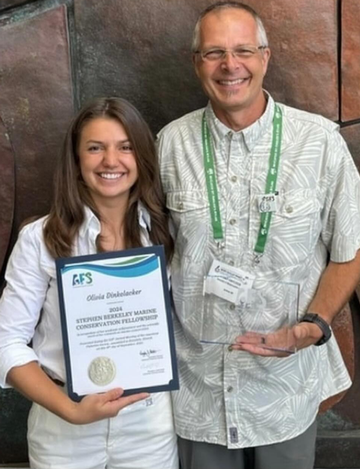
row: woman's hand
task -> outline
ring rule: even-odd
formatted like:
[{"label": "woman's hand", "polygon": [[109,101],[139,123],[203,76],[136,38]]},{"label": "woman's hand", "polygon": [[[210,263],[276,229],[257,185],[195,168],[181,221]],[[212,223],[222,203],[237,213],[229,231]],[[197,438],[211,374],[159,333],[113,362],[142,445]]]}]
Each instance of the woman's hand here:
[{"label": "woman's hand", "polygon": [[61,418],[70,423],[77,424],[85,424],[116,416],[121,409],[131,404],[149,397],[149,393],[140,393],[125,397],[122,397],[124,390],[119,388],[111,390],[105,393],[89,395],[83,398],[81,402],[77,403],[72,401],[67,395],[64,390],[55,384],[43,371],[36,362],[31,362],[25,365],[12,368],[8,374],[8,383],[19,391],[29,399],[37,403]]},{"label": "woman's hand", "polygon": [[73,403],[73,405],[69,412],[69,416],[64,416],[67,421],[74,424],[86,424],[108,418],[115,417],[124,407],[149,397],[149,393],[140,393],[125,397],[120,397],[124,394],[124,389],[118,388],[119,389],[114,389],[101,394],[95,394],[84,397],[80,403]]}]

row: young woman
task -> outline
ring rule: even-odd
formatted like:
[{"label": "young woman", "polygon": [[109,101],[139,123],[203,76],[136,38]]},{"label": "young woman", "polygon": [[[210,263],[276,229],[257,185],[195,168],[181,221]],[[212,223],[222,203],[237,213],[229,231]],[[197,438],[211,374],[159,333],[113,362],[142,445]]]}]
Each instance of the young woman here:
[{"label": "young woman", "polygon": [[8,264],[6,275],[7,284],[0,301],[0,385],[17,389],[33,402],[28,421],[28,439],[30,464],[33,469],[178,469],[178,460],[169,393],[157,393],[150,396],[144,393],[122,398],[122,389],[115,389],[106,393],[86,396],[80,403],[72,402],[66,394],[64,384],[65,376],[54,258],[89,254],[155,244],[163,244],[169,260],[174,246],[168,231],[168,222],[164,207],[157,162],[152,135],[138,111],[127,101],[117,98],[100,98],[82,109],[73,121],[67,133],[56,177],[54,201],[49,215],[25,226],[21,231]]}]

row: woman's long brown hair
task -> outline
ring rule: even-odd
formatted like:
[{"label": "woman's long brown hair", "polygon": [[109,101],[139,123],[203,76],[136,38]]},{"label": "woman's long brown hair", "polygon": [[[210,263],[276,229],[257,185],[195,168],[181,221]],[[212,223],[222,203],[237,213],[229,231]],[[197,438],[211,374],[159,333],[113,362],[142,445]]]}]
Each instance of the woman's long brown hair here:
[{"label": "woman's long brown hair", "polygon": [[88,206],[101,221],[101,217],[86,185],[81,176],[78,152],[80,138],[83,127],[90,121],[99,117],[115,119],[123,126],[132,145],[134,151],[138,172],[138,180],[131,189],[125,220],[124,230],[125,244],[126,248],[137,247],[141,246],[140,230],[138,216],[138,204],[140,200],[150,214],[151,220],[150,238],[153,244],[163,244],[169,261],[173,251],[173,242],[169,233],[168,218],[161,186],[158,163],[153,137],[147,124],[134,106],[124,99],[113,98],[97,98],[84,107],[73,120],[67,132],[64,142],[61,156],[55,177],[55,185],[54,200],[44,230],[44,237],[46,246],[53,257],[68,257],[72,255],[73,244],[85,217],[84,210],[84,205]]}]

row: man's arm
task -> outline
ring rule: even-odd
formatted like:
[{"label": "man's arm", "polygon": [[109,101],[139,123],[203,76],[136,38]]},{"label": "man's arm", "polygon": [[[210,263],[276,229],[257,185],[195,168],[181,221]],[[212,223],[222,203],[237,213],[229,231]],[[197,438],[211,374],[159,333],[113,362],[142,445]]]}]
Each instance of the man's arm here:
[{"label": "man's arm", "polygon": [[[357,251],[355,258],[351,261],[344,263],[335,263],[330,261],[327,267],[321,277],[317,291],[307,311],[316,313],[324,319],[329,324],[331,324],[336,315],[340,312],[347,302],[360,280],[360,251]],[[317,325],[309,323],[301,323],[294,327],[294,333],[297,340],[297,348],[300,349],[315,343],[322,337],[322,333],[320,329]]]},{"label": "man's arm", "polygon": [[[331,324],[336,315],[340,312],[347,302],[360,280],[360,249],[353,260],[345,263],[337,263],[330,261],[322,275],[315,295],[308,308],[308,312],[316,313],[324,319],[329,324]],[[295,348],[298,350],[314,344],[321,338],[323,334],[319,326],[315,324],[306,322],[301,322],[292,328],[293,337]],[[242,336],[237,339],[237,344],[233,346],[233,350],[244,350],[258,355],[267,356],[287,356],[287,354],[266,349],[256,345],[244,343],[245,338]]]}]

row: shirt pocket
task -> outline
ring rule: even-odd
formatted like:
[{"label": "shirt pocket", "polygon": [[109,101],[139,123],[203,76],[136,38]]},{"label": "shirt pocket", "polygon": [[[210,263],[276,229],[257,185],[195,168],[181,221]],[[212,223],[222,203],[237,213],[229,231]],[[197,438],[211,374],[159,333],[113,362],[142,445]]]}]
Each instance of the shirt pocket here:
[{"label": "shirt pocket", "polygon": [[320,226],[320,204],[316,196],[316,192],[312,190],[295,190],[297,191],[286,192],[279,195],[277,203],[277,210],[272,215],[269,237],[270,241],[269,252],[271,256],[271,262],[281,267],[301,264],[308,261],[314,252],[318,236],[318,229]]},{"label": "shirt pocket", "polygon": [[171,214],[175,227],[175,233],[176,237],[175,244],[175,255],[179,254],[182,257],[189,259],[193,262],[198,263],[204,261],[206,252],[208,248],[208,244],[210,228],[210,214],[209,203],[205,193],[201,191],[173,191],[166,194],[166,204]]}]

